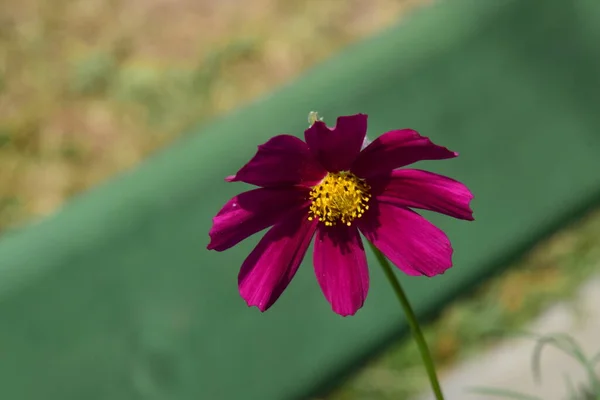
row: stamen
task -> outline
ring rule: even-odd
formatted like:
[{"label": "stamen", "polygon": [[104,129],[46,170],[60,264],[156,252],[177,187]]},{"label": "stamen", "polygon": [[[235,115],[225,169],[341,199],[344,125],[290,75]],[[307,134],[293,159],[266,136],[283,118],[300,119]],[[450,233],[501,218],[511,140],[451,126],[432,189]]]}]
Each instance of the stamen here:
[{"label": "stamen", "polygon": [[361,217],[369,207],[367,203],[371,197],[369,192],[371,188],[364,180],[349,172],[341,172],[337,173],[330,173],[325,177],[321,183],[317,185],[311,190],[310,195],[312,202],[309,212],[308,219],[312,221],[317,218],[327,226],[332,226],[340,222],[348,226],[351,226],[352,221]]}]

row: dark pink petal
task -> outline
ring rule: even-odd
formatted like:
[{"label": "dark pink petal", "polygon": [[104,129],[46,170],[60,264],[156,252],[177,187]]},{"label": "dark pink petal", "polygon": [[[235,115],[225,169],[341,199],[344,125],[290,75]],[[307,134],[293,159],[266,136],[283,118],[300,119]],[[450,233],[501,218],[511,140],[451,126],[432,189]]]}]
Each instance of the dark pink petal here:
[{"label": "dark pink petal", "polygon": [[413,169],[402,169],[393,171],[390,175],[384,178],[368,181],[372,188],[372,194],[379,201],[406,207],[413,207],[442,213],[459,219],[474,220],[469,203],[474,197],[465,185],[448,177],[425,171]]},{"label": "dark pink petal", "polygon": [[338,117],[336,125],[333,129],[328,128],[324,122],[320,121],[315,122],[310,128],[305,131],[305,139],[312,153],[325,169],[330,172],[336,172],[348,170],[360,152],[367,130],[367,115],[363,114],[357,114],[355,115]]},{"label": "dark pink petal", "polygon": [[354,315],[363,305],[369,289],[369,277],[366,257],[360,236],[357,228],[344,226],[325,227],[321,225],[317,231],[314,252],[314,268],[318,282],[326,298],[331,305],[334,312],[343,316]]},{"label": "dark pink petal", "polygon": [[327,173],[311,153],[307,145],[300,139],[290,135],[280,135],[272,138],[264,144],[259,146],[256,155],[234,175],[226,178],[228,182],[240,181],[250,184],[267,187],[293,185],[297,184],[309,186],[316,185]]},{"label": "dark pink petal", "polygon": [[423,160],[432,160],[452,158],[459,155],[444,147],[433,144],[427,137],[423,137],[416,131],[409,129],[402,130],[396,130],[385,133],[376,139],[361,152],[352,166],[351,171],[360,177],[367,178],[383,174],[395,169]]},{"label": "dark pink petal", "polygon": [[207,248],[211,250],[224,251],[250,236],[276,223],[287,215],[305,207],[308,201],[308,189],[296,187],[289,188],[264,188],[256,189],[242,193],[230,199],[213,219],[213,225],[209,233],[211,240]]},{"label": "dark pink petal", "polygon": [[451,256],[453,252],[450,241],[443,232],[418,214],[408,209],[384,203],[373,202],[372,207],[367,214],[358,220],[359,228],[366,238],[374,244],[391,262],[408,275],[419,275],[432,276],[443,273],[452,266]]},{"label": "dark pink petal", "polygon": [[238,276],[239,292],[249,306],[255,306],[264,311],[274,304],[293,278],[305,254],[317,226],[317,220],[307,221],[308,210],[303,210],[281,221],[268,231],[244,262]]}]

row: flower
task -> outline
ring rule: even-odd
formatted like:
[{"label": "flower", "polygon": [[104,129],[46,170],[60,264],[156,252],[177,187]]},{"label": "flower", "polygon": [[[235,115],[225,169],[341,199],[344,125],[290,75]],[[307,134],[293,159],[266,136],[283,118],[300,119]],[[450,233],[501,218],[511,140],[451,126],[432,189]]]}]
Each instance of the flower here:
[{"label": "flower", "polygon": [[442,273],[452,266],[452,248],[447,235],[411,209],[415,208],[439,212],[459,219],[474,220],[469,204],[473,197],[466,186],[450,178],[422,170],[401,168],[418,161],[454,158],[458,154],[435,144],[412,129],[393,130],[370,142],[366,142],[367,114],[339,117],[333,129],[315,117],[305,133],[305,141],[290,135],[277,135],[259,147],[256,155],[234,175],[225,179],[230,182],[240,181],[260,187],[243,193],[230,199],[214,218],[208,250],[224,251],[265,228],[271,227],[242,264],[238,278],[239,292],[249,306],[256,306],[263,312],[273,305],[293,278],[312,240],[316,236],[313,257],[315,274],[323,293],[334,311],[343,316],[352,315],[363,306],[369,287],[369,274],[360,232],[396,266],[406,274],[432,276]]}]

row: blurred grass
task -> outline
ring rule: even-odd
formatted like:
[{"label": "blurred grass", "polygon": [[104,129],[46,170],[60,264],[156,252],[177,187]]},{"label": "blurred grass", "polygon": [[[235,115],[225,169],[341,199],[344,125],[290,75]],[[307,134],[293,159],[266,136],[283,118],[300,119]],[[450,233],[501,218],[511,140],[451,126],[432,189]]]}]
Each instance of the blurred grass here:
[{"label": "blurred grass", "polygon": [[[250,1],[168,0],[0,0],[0,231],[53,212],[69,197],[141,161],[144,157],[173,140],[190,125],[225,112],[275,88],[351,42],[378,31],[428,0],[254,0]],[[600,213],[595,213],[541,244],[507,272],[450,306],[425,330],[437,360],[445,367],[493,342],[490,335],[498,328],[510,329],[519,327],[556,299],[568,297],[595,268],[600,257]],[[409,339],[394,345],[326,399],[405,399],[427,386],[416,349]]]},{"label": "blurred grass", "polygon": [[310,66],[334,53],[347,44],[383,28],[425,0],[248,0],[168,0],[0,0],[0,230],[53,212],[69,197],[137,163],[150,153],[170,142],[189,126],[232,109],[289,80]]}]

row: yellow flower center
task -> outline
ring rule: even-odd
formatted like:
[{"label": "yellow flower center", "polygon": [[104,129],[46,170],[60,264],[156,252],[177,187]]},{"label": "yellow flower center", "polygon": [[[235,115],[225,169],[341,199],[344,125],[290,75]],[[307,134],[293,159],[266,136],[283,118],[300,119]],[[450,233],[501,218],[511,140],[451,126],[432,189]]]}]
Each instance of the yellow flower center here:
[{"label": "yellow flower center", "polygon": [[349,172],[341,172],[337,173],[328,173],[321,183],[312,188],[310,195],[312,203],[310,207],[308,220],[312,220],[317,218],[327,226],[332,226],[340,221],[347,226],[351,226],[352,221],[357,218],[360,218],[369,207],[367,204],[371,196],[369,192],[371,188],[364,180]]}]

